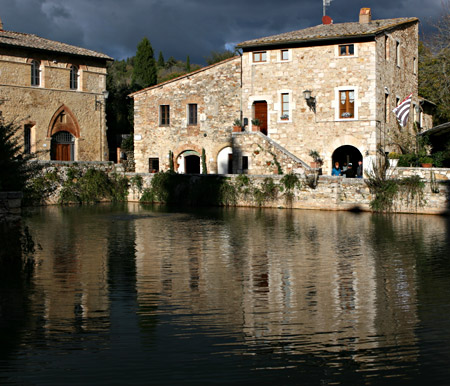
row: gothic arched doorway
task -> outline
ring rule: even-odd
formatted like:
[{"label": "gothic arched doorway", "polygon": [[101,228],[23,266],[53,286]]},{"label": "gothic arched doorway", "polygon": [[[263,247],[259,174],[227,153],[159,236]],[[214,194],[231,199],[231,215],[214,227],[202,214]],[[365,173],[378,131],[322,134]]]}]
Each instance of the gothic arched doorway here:
[{"label": "gothic arched doorway", "polygon": [[51,137],[51,160],[66,161],[74,161],[74,149],[75,137],[67,131],[59,131]]},{"label": "gothic arched doorway", "polygon": [[349,145],[345,145],[340,147],[339,147],[333,152],[332,159],[332,163],[331,168],[335,167],[334,166],[335,162],[339,162],[341,168],[350,163],[352,163],[354,170],[358,164],[358,161],[362,161],[363,157],[360,151],[356,147]]}]

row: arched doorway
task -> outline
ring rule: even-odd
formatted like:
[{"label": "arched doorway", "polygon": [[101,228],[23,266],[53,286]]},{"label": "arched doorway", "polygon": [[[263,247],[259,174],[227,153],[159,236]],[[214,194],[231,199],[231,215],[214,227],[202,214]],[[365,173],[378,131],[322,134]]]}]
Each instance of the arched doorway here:
[{"label": "arched doorway", "polygon": [[51,160],[64,161],[74,161],[74,149],[75,137],[67,131],[60,131],[51,136]]},{"label": "arched doorway", "polygon": [[362,161],[363,157],[360,151],[356,147],[349,145],[339,146],[333,153],[332,158],[332,163],[331,168],[335,167],[334,166],[335,162],[339,162],[341,168],[346,164],[352,163],[353,169],[358,165],[358,161]]},{"label": "arched doorway", "polygon": [[200,165],[200,154],[193,150],[187,150],[182,153],[178,156],[177,161],[178,166],[177,170],[179,173],[192,174],[200,174],[201,170]]},{"label": "arched doorway", "polygon": [[265,101],[255,101],[253,105],[254,113],[254,119],[258,119],[260,122],[260,129],[259,131],[264,134],[267,135],[268,131],[268,121],[267,117],[268,113],[267,102]]},{"label": "arched doorway", "polygon": [[232,174],[232,147],[226,147],[220,151],[217,158],[218,174]]}]

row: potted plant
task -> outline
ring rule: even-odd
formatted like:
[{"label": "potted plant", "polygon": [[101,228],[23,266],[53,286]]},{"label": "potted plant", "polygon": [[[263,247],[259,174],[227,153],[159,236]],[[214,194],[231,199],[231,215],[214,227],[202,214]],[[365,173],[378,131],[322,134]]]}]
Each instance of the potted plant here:
[{"label": "potted plant", "polygon": [[260,131],[261,121],[257,118],[251,120],[252,124],[253,131]]},{"label": "potted plant", "polygon": [[240,119],[235,119],[233,123],[233,132],[241,132],[242,130],[242,123]]},{"label": "potted plant", "polygon": [[320,167],[323,163],[323,161],[319,153],[315,150],[311,150],[309,154],[310,157],[313,158],[314,161],[310,163],[310,166],[313,168],[320,168]]},{"label": "potted plant", "polygon": [[280,117],[281,119],[282,120],[289,120],[289,115],[288,114],[284,114]]},{"label": "potted plant", "polygon": [[396,167],[398,163],[400,158],[400,154],[395,152],[390,152],[388,156],[389,160],[389,163],[391,167]]},{"label": "potted plant", "polygon": [[433,159],[431,157],[427,156],[423,156],[419,158],[419,162],[423,168],[430,168],[432,167]]}]

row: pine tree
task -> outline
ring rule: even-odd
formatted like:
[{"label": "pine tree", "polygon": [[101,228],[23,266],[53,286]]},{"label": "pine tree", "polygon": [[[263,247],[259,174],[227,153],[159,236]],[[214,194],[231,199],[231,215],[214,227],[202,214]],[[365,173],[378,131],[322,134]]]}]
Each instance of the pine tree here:
[{"label": "pine tree", "polygon": [[157,62],[159,68],[164,68],[165,64],[165,63],[162,51],[160,51],[159,53],[158,64]]},{"label": "pine tree", "polygon": [[186,71],[189,72],[191,71],[190,61],[190,57],[188,56],[187,55],[186,64]]},{"label": "pine tree", "polygon": [[144,88],[155,85],[157,82],[157,71],[154,56],[153,50],[149,40],[145,37],[138,45],[136,55],[134,62],[133,74],[132,79],[132,83],[133,89],[137,89]]}]

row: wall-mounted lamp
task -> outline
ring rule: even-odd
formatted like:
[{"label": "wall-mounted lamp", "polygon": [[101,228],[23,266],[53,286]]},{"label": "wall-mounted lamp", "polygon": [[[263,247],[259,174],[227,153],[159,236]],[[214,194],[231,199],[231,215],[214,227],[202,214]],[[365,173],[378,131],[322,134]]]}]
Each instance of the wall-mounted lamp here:
[{"label": "wall-mounted lamp", "polygon": [[307,104],[311,110],[315,113],[316,113],[316,98],[311,96],[312,91],[308,90],[304,90],[306,91],[303,91],[303,94]]},{"label": "wall-mounted lamp", "polygon": [[101,107],[105,102],[109,95],[109,92],[106,90],[105,89],[102,93],[103,98],[98,99],[98,95],[95,96],[95,110],[97,110],[101,109]]}]

